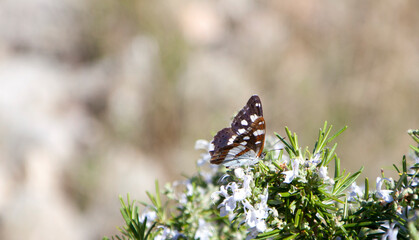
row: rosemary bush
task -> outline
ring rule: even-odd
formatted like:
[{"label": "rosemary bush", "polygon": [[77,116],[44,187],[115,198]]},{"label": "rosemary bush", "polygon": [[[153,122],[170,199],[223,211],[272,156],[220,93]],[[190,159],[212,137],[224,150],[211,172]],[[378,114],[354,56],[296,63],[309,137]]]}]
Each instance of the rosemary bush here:
[{"label": "rosemary bush", "polygon": [[[376,181],[376,189],[370,189],[369,179],[365,179],[364,187],[360,188],[355,181],[362,171],[351,174],[341,169],[340,161],[335,152],[337,144],[330,146],[331,142],[346,129],[346,127],[331,136],[331,127],[325,123],[319,134],[312,151],[299,147],[297,135],[286,128],[286,138],[277,134],[267,139],[265,150],[266,156],[254,165],[231,169],[209,164],[208,141],[198,140],[195,147],[204,151],[197,163],[197,173],[184,180],[165,185],[165,189],[161,191],[157,182],[155,195],[147,193],[152,204],[142,203],[145,207],[140,210],[138,202],[127,197],[126,201],[121,197],[121,212],[126,224],[119,228],[121,234],[111,238],[114,239],[257,239],[418,239],[419,189],[419,148],[411,145],[412,153],[408,159],[403,155],[401,166],[393,165],[399,176],[397,180],[385,177],[383,171]],[[419,130],[409,130],[408,134],[419,144]],[[334,161],[334,176],[328,176],[328,166]],[[162,202],[161,193],[168,201]]]}]

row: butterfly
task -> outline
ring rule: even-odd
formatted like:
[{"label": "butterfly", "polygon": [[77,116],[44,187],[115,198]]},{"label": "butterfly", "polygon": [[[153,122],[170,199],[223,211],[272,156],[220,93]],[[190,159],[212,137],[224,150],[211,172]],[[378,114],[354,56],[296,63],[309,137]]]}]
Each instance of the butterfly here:
[{"label": "butterfly", "polygon": [[214,137],[209,147],[209,151],[211,158],[209,163],[216,164],[223,164],[227,167],[238,167],[244,165],[252,165],[258,162],[258,160],[262,153],[265,139],[265,121],[263,117],[263,113],[261,101],[257,94],[250,97],[247,103],[238,113],[234,118],[231,124],[231,127],[220,130]]}]

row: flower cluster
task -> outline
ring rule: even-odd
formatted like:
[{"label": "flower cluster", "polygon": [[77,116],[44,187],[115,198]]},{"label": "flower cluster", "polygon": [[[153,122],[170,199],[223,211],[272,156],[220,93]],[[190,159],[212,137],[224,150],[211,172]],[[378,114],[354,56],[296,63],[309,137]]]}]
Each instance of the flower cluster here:
[{"label": "flower cluster", "polygon": [[[277,139],[271,138],[267,139],[264,159],[250,166],[239,166],[234,169],[227,169],[221,166],[209,164],[208,141],[202,140],[197,141],[195,148],[204,151],[197,163],[198,173],[181,181],[166,185],[165,190],[161,191],[156,183],[156,195],[148,194],[151,204],[145,204],[145,209],[141,215],[134,203],[128,199],[126,204],[121,198],[121,211],[127,225],[120,229],[122,237],[117,236],[112,239],[198,239],[202,240],[219,239],[252,239],[256,238],[269,239],[356,239],[360,238],[379,239],[406,239],[417,235],[419,222],[419,176],[419,148],[410,146],[415,151],[412,158],[415,162],[409,167],[408,160],[403,158],[401,170],[395,166],[400,178],[394,179],[385,177],[384,172],[376,180],[375,190],[370,192],[368,178],[362,188],[354,182],[361,173],[362,169],[352,174],[340,170],[340,161],[335,153],[336,143],[331,149],[327,146],[341,131],[330,137],[330,128],[325,125],[319,135],[312,152],[304,151],[298,146],[297,137],[286,128],[287,140],[276,133]],[[335,166],[335,171],[333,179],[328,172],[328,166],[333,159]],[[409,133],[419,145],[419,131],[414,131]],[[170,201],[162,204],[161,192]],[[281,142],[278,149],[278,138]]]},{"label": "flower cluster", "polygon": [[[220,195],[225,199],[217,206],[220,210],[220,216],[227,216],[231,222],[236,215],[237,205],[241,205],[244,211],[245,219],[242,221],[247,224],[249,233],[248,238],[254,238],[259,232],[264,232],[267,228],[265,220],[268,216],[269,209],[267,204],[268,196],[268,192],[266,188],[263,193],[258,196],[253,196],[251,184],[253,180],[253,176],[251,172],[246,171],[242,168],[237,168],[233,170],[238,182],[232,181],[227,184],[227,186],[221,186],[219,191],[215,191],[212,195],[213,200]],[[251,204],[256,199],[261,200],[255,204]]]}]

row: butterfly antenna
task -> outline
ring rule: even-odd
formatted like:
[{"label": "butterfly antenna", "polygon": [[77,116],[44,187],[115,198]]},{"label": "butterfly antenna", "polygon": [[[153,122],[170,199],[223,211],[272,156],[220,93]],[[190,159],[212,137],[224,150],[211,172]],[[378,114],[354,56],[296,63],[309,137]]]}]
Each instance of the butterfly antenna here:
[{"label": "butterfly antenna", "polygon": [[266,152],[270,152],[282,150],[285,148],[276,148],[274,149],[266,150]]}]

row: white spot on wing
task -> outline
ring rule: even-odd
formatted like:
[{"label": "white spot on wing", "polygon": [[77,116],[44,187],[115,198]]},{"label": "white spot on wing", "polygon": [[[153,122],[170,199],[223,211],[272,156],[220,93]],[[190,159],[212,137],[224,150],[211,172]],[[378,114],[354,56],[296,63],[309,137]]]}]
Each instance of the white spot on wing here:
[{"label": "white spot on wing", "polygon": [[251,116],[250,114],[250,118],[252,122],[256,122],[254,121],[259,117],[255,114],[252,114]]},{"label": "white spot on wing", "polygon": [[244,141],[239,144],[243,145],[247,145],[247,143],[248,142]]},{"label": "white spot on wing", "polygon": [[249,140],[251,138],[249,136],[245,136],[244,135],[243,140]]},{"label": "white spot on wing", "polygon": [[256,103],[255,105],[256,107],[260,107],[262,105],[260,103]]},{"label": "white spot on wing", "polygon": [[265,131],[260,129],[253,132],[254,137],[255,136],[261,135],[265,133]]},{"label": "white spot on wing", "polygon": [[241,122],[242,125],[247,126],[248,124],[248,122],[247,121],[243,119]]},{"label": "white spot on wing", "polygon": [[261,143],[261,141],[256,141],[255,144],[257,145]]},{"label": "white spot on wing", "polygon": [[211,144],[210,144],[208,149],[209,151],[213,151],[215,147],[212,141]]},{"label": "white spot on wing", "polygon": [[234,144],[233,143],[234,141],[237,136],[238,135],[233,135],[229,140],[227,144],[228,145]]},{"label": "white spot on wing", "polygon": [[246,130],[242,128],[237,130],[239,131],[238,132],[239,134],[243,134]]}]

